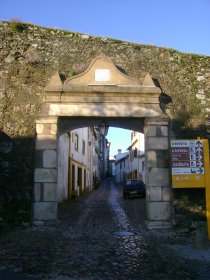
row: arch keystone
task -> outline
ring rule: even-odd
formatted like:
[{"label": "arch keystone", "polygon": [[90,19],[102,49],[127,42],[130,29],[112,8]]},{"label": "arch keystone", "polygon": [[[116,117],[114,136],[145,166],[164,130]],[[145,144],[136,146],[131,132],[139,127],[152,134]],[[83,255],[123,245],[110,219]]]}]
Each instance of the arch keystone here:
[{"label": "arch keystone", "polygon": [[147,73],[142,83],[142,86],[149,87],[155,87],[155,85],[153,80],[149,73]]}]

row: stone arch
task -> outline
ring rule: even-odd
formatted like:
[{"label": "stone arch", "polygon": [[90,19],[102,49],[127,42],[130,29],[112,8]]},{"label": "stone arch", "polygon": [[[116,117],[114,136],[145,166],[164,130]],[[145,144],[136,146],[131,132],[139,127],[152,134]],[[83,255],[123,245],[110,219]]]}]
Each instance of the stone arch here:
[{"label": "stone arch", "polygon": [[45,225],[54,223],[57,218],[57,201],[56,197],[57,181],[57,148],[58,138],[62,133],[80,126],[89,126],[99,124],[102,119],[107,121],[110,126],[129,128],[133,128],[138,131],[144,132],[145,138],[146,176],[147,200],[147,209],[148,227],[155,228],[169,227],[172,213],[172,201],[169,171],[168,152],[168,129],[169,119],[160,109],[159,97],[161,93],[160,88],[156,86],[151,76],[148,73],[141,84],[120,71],[108,57],[102,55],[93,59],[86,71],[79,75],[69,78],[62,82],[59,73],[54,73],[45,89],[46,97],[42,112],[36,117],[36,162],[34,180],[34,190],[35,198],[33,212],[34,225]]}]

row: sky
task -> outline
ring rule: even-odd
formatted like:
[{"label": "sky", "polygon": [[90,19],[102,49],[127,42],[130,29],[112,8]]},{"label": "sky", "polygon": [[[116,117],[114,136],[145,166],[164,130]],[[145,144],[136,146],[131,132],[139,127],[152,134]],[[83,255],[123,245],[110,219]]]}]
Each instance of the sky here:
[{"label": "sky", "polygon": [[[172,48],[183,52],[200,54],[210,56],[210,0],[131,0],[127,1],[119,0],[106,0],[102,1],[96,0],[34,0],[0,0],[0,20],[11,20],[16,17],[23,22],[32,23],[44,27],[57,28],[74,32],[79,32],[95,36],[106,37],[144,44],[155,45],[155,46]],[[122,130],[119,144],[119,131],[116,132],[111,128],[108,136],[111,143],[111,154],[116,154],[119,147],[124,151],[130,144],[130,132]]]}]

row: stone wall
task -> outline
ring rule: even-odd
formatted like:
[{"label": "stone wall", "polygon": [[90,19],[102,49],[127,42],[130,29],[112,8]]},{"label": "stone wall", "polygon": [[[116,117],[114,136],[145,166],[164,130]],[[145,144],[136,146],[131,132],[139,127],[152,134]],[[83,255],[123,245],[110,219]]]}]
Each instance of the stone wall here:
[{"label": "stone wall", "polygon": [[[172,49],[132,43],[116,40],[109,38],[97,37],[71,32],[40,27],[34,25],[15,22],[0,22],[0,39],[2,43],[0,47],[0,128],[9,138],[13,147],[8,157],[10,177],[1,187],[4,191],[4,200],[8,200],[9,209],[14,209],[10,216],[16,215],[24,220],[30,218],[27,211],[31,197],[34,161],[34,153],[35,115],[39,112],[44,100],[44,88],[49,78],[58,70],[63,78],[84,72],[92,59],[100,54],[104,54],[112,59],[116,65],[125,70],[128,75],[141,82],[148,72],[160,86],[163,93],[160,98],[162,108],[172,120],[172,132],[178,137],[188,137],[193,138],[197,136],[209,137],[206,125],[206,118],[210,110],[209,102],[210,94],[210,57],[199,55],[182,53]],[[5,174],[3,166],[1,168],[1,178]],[[24,199],[26,207],[22,207],[22,199]]]}]

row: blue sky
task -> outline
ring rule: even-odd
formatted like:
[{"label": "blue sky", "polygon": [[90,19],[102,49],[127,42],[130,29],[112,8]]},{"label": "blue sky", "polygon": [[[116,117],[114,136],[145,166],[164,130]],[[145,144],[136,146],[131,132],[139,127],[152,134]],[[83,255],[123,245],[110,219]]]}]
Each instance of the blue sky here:
[{"label": "blue sky", "polygon": [[0,20],[9,20],[14,16],[25,22],[29,22],[46,27],[55,27],[72,31],[90,34],[91,35],[104,36],[145,44],[150,44],[159,46],[175,48],[181,51],[210,55],[210,0],[132,0],[128,1],[118,0],[108,0],[104,1],[94,0],[72,0],[36,0],[32,1],[26,0],[0,0]]},{"label": "blue sky", "polygon": [[[108,0],[104,1],[94,0],[33,0],[0,0],[0,20],[10,20],[15,17],[25,22],[31,23],[46,27],[51,27],[98,36],[109,37],[142,44],[147,44],[173,48],[184,52],[201,54],[210,56],[210,0],[132,0],[128,1],[118,0]],[[112,143],[111,149],[111,153],[116,153],[118,148],[126,149],[130,144],[130,133],[127,132],[128,136],[119,137],[125,140],[120,142],[121,146],[119,148],[119,141],[116,137],[109,134],[109,139]],[[119,136],[119,131],[111,134]]]}]

